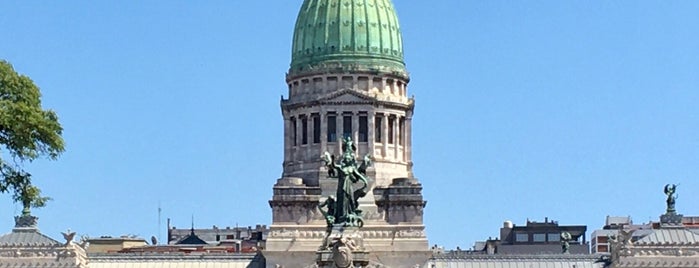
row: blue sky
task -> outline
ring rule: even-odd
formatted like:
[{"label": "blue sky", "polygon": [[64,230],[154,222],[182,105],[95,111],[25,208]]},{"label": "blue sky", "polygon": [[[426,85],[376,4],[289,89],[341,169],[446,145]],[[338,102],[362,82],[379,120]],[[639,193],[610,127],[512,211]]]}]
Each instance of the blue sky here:
[{"label": "blue sky", "polygon": [[[413,149],[416,175],[422,182],[427,203],[425,222],[431,244],[470,247],[474,241],[496,236],[505,219],[521,225],[528,220],[554,219],[563,224],[586,224],[590,231],[602,226],[607,215],[632,216],[635,222],[654,220],[665,210],[663,184],[680,183],[677,209],[686,215],[698,215],[699,167],[699,52],[699,3],[694,1],[394,1],[402,25],[406,62],[412,78],[408,93],[416,96]],[[134,234],[146,237],[159,234],[164,241],[165,218],[171,218],[174,226],[187,229],[193,214],[198,227],[270,224],[272,186],[281,173],[283,132],[279,98],[286,93],[284,76],[289,64],[293,26],[301,1],[209,1],[195,4],[185,1],[59,2],[21,1],[0,3],[0,58],[11,62],[16,70],[31,77],[42,89],[44,106],[56,110],[65,129],[66,151],[58,161],[37,160],[28,167],[45,193],[55,199],[45,208],[36,210],[42,231],[56,238],[67,228],[92,236]],[[6,195],[0,196],[0,230],[9,231],[21,208]],[[161,229],[158,225],[158,205],[162,208]]]}]

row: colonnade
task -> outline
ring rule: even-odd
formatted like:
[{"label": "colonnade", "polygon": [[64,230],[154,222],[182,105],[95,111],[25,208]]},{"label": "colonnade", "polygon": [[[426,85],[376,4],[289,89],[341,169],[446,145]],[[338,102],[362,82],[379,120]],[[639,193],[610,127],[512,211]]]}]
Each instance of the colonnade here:
[{"label": "colonnade", "polygon": [[320,157],[319,153],[327,151],[337,155],[342,152],[342,137],[350,136],[359,149],[358,157],[370,152],[375,159],[406,163],[410,161],[411,127],[411,118],[400,112],[355,111],[328,111],[322,110],[317,112],[301,113],[285,117],[285,161],[317,161]]}]

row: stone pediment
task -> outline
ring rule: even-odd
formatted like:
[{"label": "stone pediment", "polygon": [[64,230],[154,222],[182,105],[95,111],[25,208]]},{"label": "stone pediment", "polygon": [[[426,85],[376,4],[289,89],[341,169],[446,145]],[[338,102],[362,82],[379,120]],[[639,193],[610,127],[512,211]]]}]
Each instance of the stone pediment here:
[{"label": "stone pediment", "polygon": [[363,92],[355,90],[349,89],[344,89],[339,91],[328,94],[319,98],[318,101],[323,102],[351,103],[355,103],[359,102],[363,103],[370,102],[375,99]]}]

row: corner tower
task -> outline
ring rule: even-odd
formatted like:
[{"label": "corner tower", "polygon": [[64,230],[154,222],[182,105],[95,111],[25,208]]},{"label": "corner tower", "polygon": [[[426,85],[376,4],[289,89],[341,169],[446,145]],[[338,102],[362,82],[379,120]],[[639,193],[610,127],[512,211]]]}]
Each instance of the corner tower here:
[{"label": "corner tower", "polygon": [[371,155],[374,165],[366,171],[373,191],[359,201],[365,220],[365,242],[376,249],[390,251],[403,250],[414,251],[427,250],[428,246],[421,214],[426,203],[422,200],[421,187],[412,173],[411,134],[414,99],[408,97],[407,86],[410,79],[404,63],[401,29],[391,0],[304,0],[296,21],[292,43],[292,60],[286,77],[288,97],[282,97],[281,108],[284,124],[284,157],[282,178],[274,185],[274,196],[270,202],[273,212],[273,221],[267,243],[267,251],[315,251],[325,232],[325,221],[317,207],[321,197],[334,194],[337,181],[328,178],[327,171],[320,157],[325,151],[337,156],[341,154],[342,138],[349,135],[356,144],[358,156]]}]

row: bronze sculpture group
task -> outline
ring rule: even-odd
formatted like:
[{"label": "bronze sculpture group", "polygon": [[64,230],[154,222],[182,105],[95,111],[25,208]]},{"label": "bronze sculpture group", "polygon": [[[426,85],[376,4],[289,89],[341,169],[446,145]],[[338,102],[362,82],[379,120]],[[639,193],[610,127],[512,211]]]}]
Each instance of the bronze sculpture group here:
[{"label": "bronze sculpture group", "polygon": [[[365,156],[362,163],[358,164],[356,160],[356,147],[350,137],[344,137],[342,143],[342,155],[340,160],[336,161],[334,156],[327,152],[321,157],[328,169],[328,176],[331,178],[337,178],[338,182],[337,190],[335,196],[330,196],[323,202],[319,206],[324,215],[329,227],[338,225],[344,227],[362,227],[363,223],[362,212],[359,208],[359,204],[358,200],[367,194],[369,181],[366,175],[366,170],[371,164],[370,155]],[[361,185],[355,189],[357,183]]]}]

